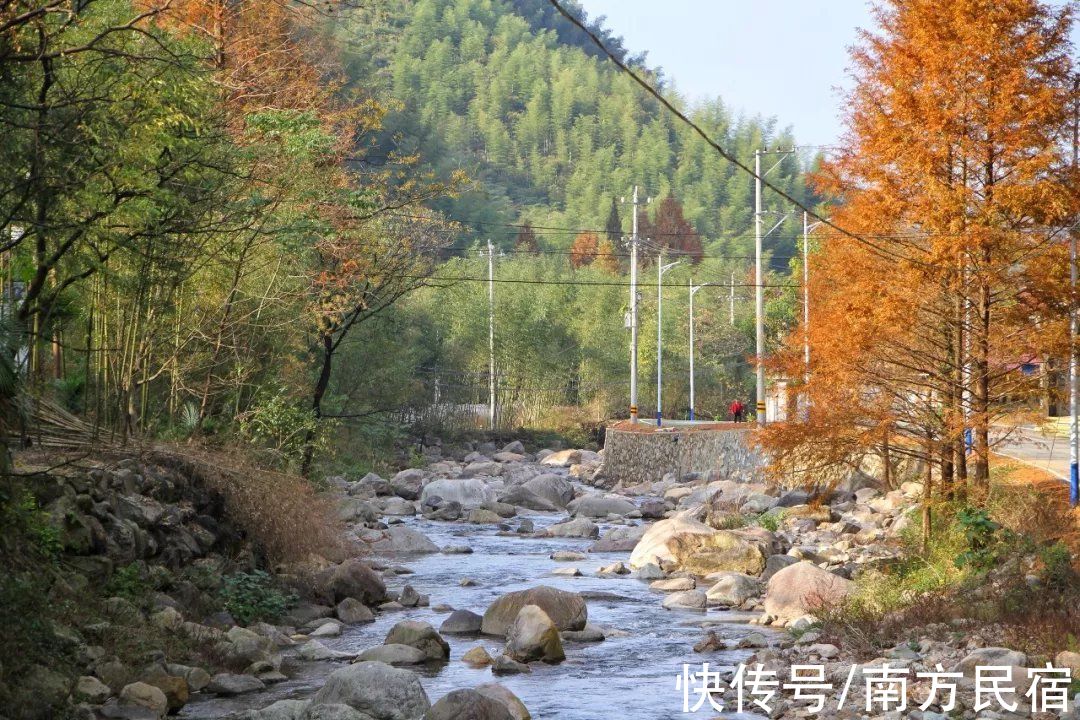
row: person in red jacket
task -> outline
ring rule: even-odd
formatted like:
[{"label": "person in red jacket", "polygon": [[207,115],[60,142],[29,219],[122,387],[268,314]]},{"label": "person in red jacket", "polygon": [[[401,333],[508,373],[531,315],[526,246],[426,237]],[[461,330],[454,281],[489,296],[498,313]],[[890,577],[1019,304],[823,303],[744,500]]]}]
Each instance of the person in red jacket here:
[{"label": "person in red jacket", "polygon": [[743,421],[744,406],[739,399],[734,399],[730,405],[729,410],[733,421],[738,423]]}]

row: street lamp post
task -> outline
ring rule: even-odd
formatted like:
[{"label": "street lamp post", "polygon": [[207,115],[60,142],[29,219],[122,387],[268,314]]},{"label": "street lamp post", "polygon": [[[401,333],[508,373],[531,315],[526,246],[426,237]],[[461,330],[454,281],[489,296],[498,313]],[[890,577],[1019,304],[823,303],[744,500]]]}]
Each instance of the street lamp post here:
[{"label": "street lamp post", "polygon": [[664,273],[678,265],[679,261],[674,262],[664,265],[662,261],[664,257],[661,255],[658,261],[658,272],[657,295],[658,302],[657,311],[657,398],[656,418],[658,427],[662,426],[662,288],[662,281]]},{"label": "street lamp post", "polygon": [[694,295],[706,285],[695,286],[691,277],[689,284],[689,358],[690,374],[689,397],[689,418],[692,422],[695,418],[695,382],[694,359],[694,348],[695,344],[694,335]]}]

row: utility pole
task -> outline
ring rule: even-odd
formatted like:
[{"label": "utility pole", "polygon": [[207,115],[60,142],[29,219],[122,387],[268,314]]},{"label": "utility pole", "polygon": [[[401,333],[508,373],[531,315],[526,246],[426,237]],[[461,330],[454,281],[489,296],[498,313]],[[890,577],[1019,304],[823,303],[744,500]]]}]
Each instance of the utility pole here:
[{"label": "utility pole", "polygon": [[631,242],[631,286],[630,290],[631,320],[630,401],[630,421],[636,423],[638,419],[638,398],[637,377],[638,355],[638,294],[637,287],[638,213],[639,198],[638,193],[638,187],[634,186],[632,199],[633,209],[633,220]]},{"label": "utility pole", "polygon": [[[1080,324],[1076,304],[1076,296],[1078,281],[1078,231],[1074,222],[1070,235],[1070,281],[1071,285],[1070,310],[1070,346],[1069,369],[1070,417],[1070,500],[1074,507],[1080,504],[1080,468],[1077,463],[1080,458],[1080,427],[1078,427],[1078,414],[1080,414],[1080,387],[1078,383],[1078,362],[1076,345],[1080,329]],[[1080,100],[1075,100],[1074,104],[1073,149],[1073,171],[1075,176],[1078,166],[1078,153],[1080,153]],[[1074,99],[1080,89],[1080,74],[1074,77]]]},{"label": "utility pole", "polygon": [[756,418],[759,425],[765,425],[765,381],[764,354],[764,298],[762,256],[762,190],[761,167],[761,149],[755,149],[755,279],[756,349]]},{"label": "utility pole", "polygon": [[489,406],[488,413],[489,429],[494,430],[496,414],[495,405],[496,401],[495,378],[494,309],[494,248],[493,244],[489,238],[486,253],[481,250],[481,255],[486,255],[488,262],[488,289],[489,311]]},{"label": "utility pole", "polygon": [[729,294],[730,314],[729,323],[732,328],[735,324],[735,285],[734,281],[736,273],[732,272],[730,281]]},{"label": "utility pole", "polygon": [[706,285],[695,286],[691,277],[689,284],[689,366],[690,374],[689,397],[689,418],[692,422],[695,418],[695,381],[694,358],[695,337],[694,334],[694,295]]},{"label": "utility pole", "polygon": [[809,234],[810,230],[807,212],[804,211],[803,216],[803,299],[804,343],[804,384],[808,384],[810,375],[810,352],[809,329],[810,316],[809,309],[809,272],[808,268],[809,248]]},{"label": "utility pole", "polygon": [[665,272],[678,265],[679,261],[664,265],[662,252],[658,258],[657,309],[657,397],[656,418],[658,427],[662,426],[662,300],[662,280]]}]

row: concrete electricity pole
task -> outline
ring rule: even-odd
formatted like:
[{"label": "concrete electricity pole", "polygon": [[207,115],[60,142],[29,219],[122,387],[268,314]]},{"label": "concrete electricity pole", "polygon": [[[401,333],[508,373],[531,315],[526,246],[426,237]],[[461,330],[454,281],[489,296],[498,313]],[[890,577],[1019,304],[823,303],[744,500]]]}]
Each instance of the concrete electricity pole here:
[{"label": "concrete electricity pole", "polygon": [[735,324],[735,285],[734,281],[735,277],[735,273],[732,271],[731,276],[729,290],[729,298],[730,310],[729,323],[732,328]]},{"label": "concrete electricity pole", "polygon": [[638,187],[634,186],[632,199],[633,207],[633,220],[631,242],[631,286],[630,291],[631,323],[630,414],[631,421],[636,423],[638,419],[638,396],[637,377],[638,355],[638,292],[637,288],[638,240],[638,208],[639,204]]},{"label": "concrete electricity pole", "polygon": [[695,341],[694,332],[694,295],[707,284],[695,286],[691,277],[689,284],[689,368],[690,374],[689,397],[689,418],[692,422],[695,418],[695,385],[694,352]]},{"label": "concrete electricity pole", "polygon": [[665,272],[678,265],[679,261],[664,265],[662,252],[658,259],[657,308],[657,397],[656,419],[658,427],[662,426],[662,303],[662,280]]},{"label": "concrete electricity pole", "polygon": [[756,418],[759,425],[765,425],[765,382],[764,351],[764,299],[762,254],[762,196],[761,149],[755,149],[755,213],[754,217],[755,237],[755,291],[756,373]]},{"label": "concrete electricity pole", "polygon": [[[1070,346],[1069,369],[1070,419],[1070,499],[1073,506],[1080,504],[1080,439],[1080,427],[1078,427],[1078,415],[1080,411],[1080,383],[1076,345],[1080,331],[1080,324],[1076,304],[1076,296],[1078,281],[1078,230],[1075,223],[1070,234],[1070,279],[1071,285],[1070,312]],[[1080,151],[1080,99],[1074,102],[1073,153],[1073,171],[1077,170]],[[1074,98],[1080,90],[1080,74],[1074,78]]]},{"label": "concrete electricity pole", "polygon": [[488,262],[488,289],[489,311],[489,404],[488,413],[489,429],[494,430],[496,413],[495,408],[496,397],[495,382],[495,356],[494,333],[494,245],[489,238],[486,252],[481,251],[482,256],[486,255]]}]

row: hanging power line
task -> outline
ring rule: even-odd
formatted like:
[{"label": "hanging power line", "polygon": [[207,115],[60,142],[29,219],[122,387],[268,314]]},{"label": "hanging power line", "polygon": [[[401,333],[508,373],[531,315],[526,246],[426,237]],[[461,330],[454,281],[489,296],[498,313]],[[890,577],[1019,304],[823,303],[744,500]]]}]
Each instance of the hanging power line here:
[{"label": "hanging power line", "polygon": [[[400,275],[396,277],[407,279],[426,280],[432,282],[471,282],[537,285],[577,286],[582,287],[595,286],[602,287],[607,286],[624,288],[629,286],[629,281],[582,281],[560,280],[524,279],[496,278],[461,276],[448,277],[415,275]],[[638,282],[638,287],[660,287],[683,288],[687,286],[683,283],[665,283],[661,284]],[[763,283],[761,287],[768,289],[798,288],[802,285],[790,283],[777,283],[767,284]],[[735,288],[756,288],[757,284],[749,283],[734,283]],[[717,282],[708,285],[726,288],[732,286],[726,282],[722,283]]]},{"label": "hanging power line", "polygon": [[811,217],[841,234],[865,245],[880,255],[888,256],[899,260],[923,263],[896,253],[838,225],[815,211],[780,188],[760,176],[717,142],[702,128],[676,107],[655,88],[612,52],[601,39],[580,20],[567,11],[560,0],[547,0],[567,20],[587,35],[598,48],[624,73],[654,98],[666,109],[688,126],[722,157],[739,169],[756,179],[779,196],[805,212]]}]

